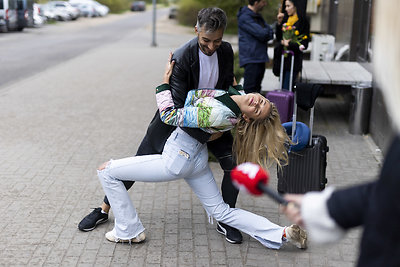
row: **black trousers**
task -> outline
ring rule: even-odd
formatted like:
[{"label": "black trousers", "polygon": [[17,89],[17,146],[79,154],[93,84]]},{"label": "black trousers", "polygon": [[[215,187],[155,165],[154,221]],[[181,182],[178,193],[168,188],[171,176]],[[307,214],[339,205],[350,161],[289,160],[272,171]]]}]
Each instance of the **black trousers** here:
[{"label": "black trousers", "polygon": [[[239,192],[233,184],[231,180],[230,173],[231,171],[236,165],[235,161],[233,157],[232,150],[233,138],[230,132],[225,132],[221,137],[213,141],[206,143],[209,150],[218,160],[220,165],[224,172],[224,174],[221,186],[222,195],[224,200],[231,208],[235,208],[235,206]],[[145,136],[140,145],[137,151],[136,156],[156,154],[160,154],[162,151],[156,151],[152,146],[147,137]],[[135,181],[123,181],[124,184],[127,190],[131,188]],[[108,205],[110,205],[106,195],[103,201]]]},{"label": "black trousers", "polygon": [[265,63],[249,63],[244,66],[244,81],[243,88],[246,93],[251,93],[255,92],[260,93],[261,89],[261,84],[264,77],[265,69]]}]

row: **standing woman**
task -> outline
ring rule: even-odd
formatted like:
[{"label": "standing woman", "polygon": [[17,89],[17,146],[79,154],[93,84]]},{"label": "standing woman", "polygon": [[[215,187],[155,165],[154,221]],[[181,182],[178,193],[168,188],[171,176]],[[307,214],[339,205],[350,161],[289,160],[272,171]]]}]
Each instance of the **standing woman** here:
[{"label": "standing woman", "polygon": [[[277,16],[276,35],[277,44],[274,50],[274,60],[273,71],[276,76],[280,76],[281,56],[283,50],[291,50],[294,54],[293,84],[294,84],[298,75],[302,69],[303,51],[308,48],[310,27],[304,9],[301,5],[301,1],[297,0],[285,0],[281,10]],[[306,36],[297,43],[290,39],[284,39],[282,27],[286,24],[285,26],[294,27],[299,36]],[[285,57],[284,61],[283,78],[283,88],[289,90],[289,84],[291,61],[291,55]]]}]

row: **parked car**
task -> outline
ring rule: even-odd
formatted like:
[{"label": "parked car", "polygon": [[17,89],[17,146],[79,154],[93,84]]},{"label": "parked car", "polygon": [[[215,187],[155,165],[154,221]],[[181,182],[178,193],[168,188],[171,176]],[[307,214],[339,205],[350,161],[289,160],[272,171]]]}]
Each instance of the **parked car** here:
[{"label": "parked car", "polygon": [[169,19],[174,19],[176,18],[178,13],[178,9],[175,7],[171,7],[169,10],[169,16],[168,14]]},{"label": "parked car", "polygon": [[55,10],[59,10],[64,11],[69,15],[71,20],[75,20],[79,18],[80,16],[80,10],[72,6],[69,2],[61,1],[51,1],[47,3],[51,8],[52,6]]},{"label": "parked car", "polygon": [[33,23],[35,27],[38,27],[46,23],[47,19],[47,18],[41,15],[40,14],[40,7],[37,3],[33,4]]},{"label": "parked car", "polygon": [[86,17],[93,17],[98,16],[95,7],[93,3],[88,1],[84,1],[86,2],[79,3],[81,2],[71,3],[71,5],[79,9],[80,11],[81,16]]},{"label": "parked car", "polygon": [[101,17],[105,16],[109,13],[109,9],[106,5],[100,4],[100,3],[96,1],[92,1],[93,4],[96,11],[97,16],[101,16]]},{"label": "parked car", "polygon": [[6,22],[4,18],[0,17],[0,32],[7,32],[7,27]]},{"label": "parked car", "polygon": [[99,2],[92,0],[69,0],[69,3],[72,5],[78,6],[82,13],[82,16],[90,16],[94,17],[101,16],[106,16],[109,12],[109,8],[105,5],[99,3]]},{"label": "parked car", "polygon": [[71,20],[71,17],[68,12],[64,9],[54,7],[54,6],[48,3],[39,6],[40,8],[40,13],[43,17],[44,16],[49,20],[66,21]]},{"label": "parked car", "polygon": [[0,0],[0,32],[7,32],[7,24],[5,19],[5,15],[4,4],[3,0]]},{"label": "parked car", "polygon": [[146,5],[145,1],[136,1],[131,4],[131,11],[145,11],[146,9]]},{"label": "parked car", "polygon": [[28,8],[28,4],[33,6],[33,1],[23,0],[0,0],[0,16],[5,20],[7,31],[11,30],[15,30],[22,31],[28,24],[28,19],[29,15]]}]

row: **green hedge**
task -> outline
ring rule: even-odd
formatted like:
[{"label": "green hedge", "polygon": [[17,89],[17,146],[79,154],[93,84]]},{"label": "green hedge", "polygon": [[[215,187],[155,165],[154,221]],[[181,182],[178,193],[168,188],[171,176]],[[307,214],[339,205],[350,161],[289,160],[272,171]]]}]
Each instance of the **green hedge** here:
[{"label": "green hedge", "polygon": [[[137,0],[96,0],[99,2],[109,7],[111,13],[121,13],[125,11],[130,10],[131,3]],[[157,4],[161,4],[165,6],[169,5],[169,1],[167,0],[157,0],[156,2]],[[145,3],[146,1],[147,8],[152,8],[152,0],[146,0]]]},{"label": "green hedge", "polygon": [[[178,1],[179,7],[178,20],[180,24],[188,26],[193,26],[196,21],[198,11],[202,8],[216,6],[222,9],[226,12],[228,19],[227,33],[237,33],[237,13],[240,7],[244,6],[248,4],[248,0],[182,0]],[[267,6],[264,7],[262,14],[267,23],[271,24],[276,21],[276,17],[278,9],[280,5],[281,0],[267,0]]]},{"label": "green hedge", "polygon": [[128,0],[96,0],[100,3],[105,5],[110,9],[110,13],[120,13],[130,9],[130,4],[131,6],[132,1]]}]

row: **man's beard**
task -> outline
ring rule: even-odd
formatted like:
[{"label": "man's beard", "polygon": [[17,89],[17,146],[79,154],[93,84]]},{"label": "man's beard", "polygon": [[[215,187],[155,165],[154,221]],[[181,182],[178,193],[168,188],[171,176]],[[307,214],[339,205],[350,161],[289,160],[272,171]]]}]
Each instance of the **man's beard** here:
[{"label": "man's beard", "polygon": [[216,48],[213,52],[209,52],[211,51],[205,46],[199,43],[200,50],[206,55],[208,56],[212,56],[216,50]]}]

